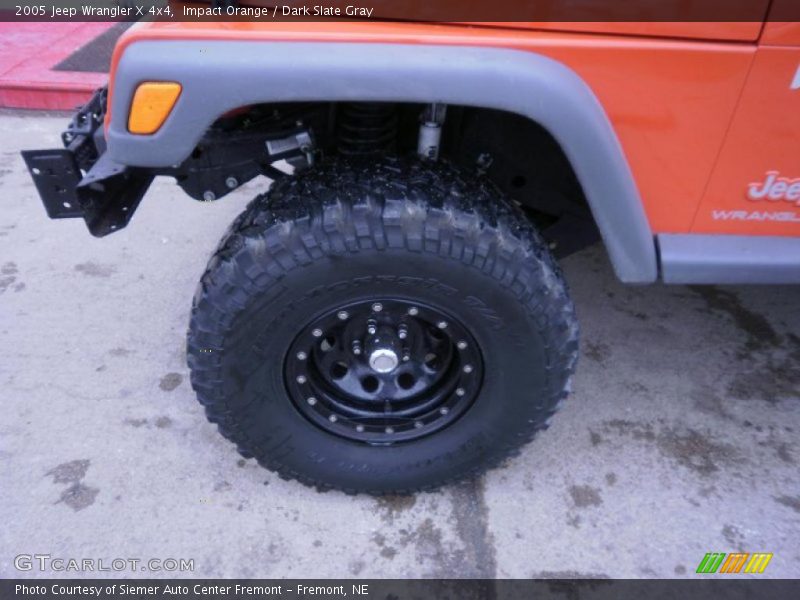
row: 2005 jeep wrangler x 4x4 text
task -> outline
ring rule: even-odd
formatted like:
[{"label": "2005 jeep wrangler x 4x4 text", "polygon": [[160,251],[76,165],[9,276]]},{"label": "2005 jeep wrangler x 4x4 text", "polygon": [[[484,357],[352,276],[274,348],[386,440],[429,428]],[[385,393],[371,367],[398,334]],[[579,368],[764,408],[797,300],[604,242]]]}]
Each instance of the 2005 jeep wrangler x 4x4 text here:
[{"label": "2005 jeep wrangler x 4x4 text", "polygon": [[187,345],[192,384],[208,417],[246,458],[311,486],[381,494],[430,489],[497,465],[546,426],[568,393],[578,351],[578,321],[556,259],[601,239],[618,278],[627,283],[800,283],[800,24],[769,21],[760,22],[534,23],[429,24],[408,22],[138,23],[121,38],[114,52],[109,84],[79,111],[63,135],[63,149],[24,152],[27,164],[50,217],[82,217],[95,237],[125,228],[154,176],[170,176],[192,199],[214,202],[260,174],[273,180],[230,227],[209,262],[193,301]]}]

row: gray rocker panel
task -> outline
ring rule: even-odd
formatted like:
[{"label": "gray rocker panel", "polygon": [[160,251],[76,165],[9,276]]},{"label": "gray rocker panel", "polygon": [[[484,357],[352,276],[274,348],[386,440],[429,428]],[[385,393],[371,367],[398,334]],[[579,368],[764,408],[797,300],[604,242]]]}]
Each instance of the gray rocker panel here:
[{"label": "gray rocker panel", "polygon": [[[113,160],[123,164],[147,167],[163,167],[183,162],[209,126],[224,112],[250,104],[270,102],[366,100],[404,102],[437,102],[500,109],[527,116],[547,129],[558,141],[571,162],[586,195],[618,277],[624,282],[647,283],[657,280],[655,244],[634,180],[617,138],[600,103],[584,81],[563,64],[535,53],[492,48],[350,43],[171,41],[140,41],[127,48],[119,63],[114,83],[108,145]],[[160,130],[149,137],[127,133],[127,116],[135,86],[145,80],[179,81],[184,88],[175,108]]]},{"label": "gray rocker panel", "polygon": [[800,283],[800,238],[784,237],[689,234],[659,234],[657,238],[659,249],[663,282],[680,284],[701,283],[732,284],[736,283],[791,284]]}]

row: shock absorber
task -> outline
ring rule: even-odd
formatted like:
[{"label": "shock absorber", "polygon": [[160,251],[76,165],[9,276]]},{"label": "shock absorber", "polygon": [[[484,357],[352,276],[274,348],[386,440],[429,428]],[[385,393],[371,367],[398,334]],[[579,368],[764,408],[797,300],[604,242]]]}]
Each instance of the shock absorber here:
[{"label": "shock absorber", "polygon": [[421,158],[429,160],[435,160],[438,158],[441,144],[442,126],[444,123],[446,111],[446,104],[431,103],[425,107],[420,118],[420,126],[418,140],[418,154]]},{"label": "shock absorber", "polygon": [[345,103],[340,106],[338,117],[338,126],[337,137],[339,153],[349,157],[366,157],[395,152],[398,122],[396,105],[389,103]]}]

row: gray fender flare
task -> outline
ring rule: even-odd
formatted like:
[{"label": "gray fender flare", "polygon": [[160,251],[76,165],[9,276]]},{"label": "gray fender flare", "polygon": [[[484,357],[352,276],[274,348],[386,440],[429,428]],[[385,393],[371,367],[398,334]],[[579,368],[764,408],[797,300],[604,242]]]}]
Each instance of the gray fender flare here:
[{"label": "gray fender flare", "polygon": [[[634,180],[617,137],[596,95],[576,73],[559,62],[532,52],[492,48],[410,44],[236,41],[197,41],[139,41],[130,45],[120,58],[114,80],[111,120],[108,131],[108,150],[114,161],[131,166],[164,167],[178,164],[188,157],[206,130],[220,115],[235,108],[256,103],[307,101],[351,101],[436,102],[492,108],[518,113],[537,122],[554,136],[571,162],[584,191],[618,277],[626,283],[649,283],[657,279],[655,242]],[[174,110],[160,130],[151,136],[131,135],[127,130],[127,116],[135,87],[144,80],[178,81],[184,88]]]}]

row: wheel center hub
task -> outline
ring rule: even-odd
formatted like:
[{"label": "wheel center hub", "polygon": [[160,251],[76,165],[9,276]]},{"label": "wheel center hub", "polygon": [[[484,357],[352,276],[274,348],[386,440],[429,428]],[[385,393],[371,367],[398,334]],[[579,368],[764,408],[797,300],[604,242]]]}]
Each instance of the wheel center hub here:
[{"label": "wheel center hub", "polygon": [[377,348],[369,355],[369,364],[372,369],[379,373],[388,373],[394,370],[399,365],[399,359],[397,355],[393,350],[386,348]]}]

